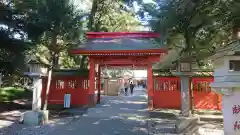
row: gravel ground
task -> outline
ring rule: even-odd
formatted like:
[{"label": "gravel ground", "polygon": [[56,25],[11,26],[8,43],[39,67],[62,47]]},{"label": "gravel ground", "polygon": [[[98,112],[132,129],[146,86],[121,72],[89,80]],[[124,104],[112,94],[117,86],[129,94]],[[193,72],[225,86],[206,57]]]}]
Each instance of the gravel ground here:
[{"label": "gravel ground", "polygon": [[50,119],[48,123],[44,125],[34,126],[29,126],[22,124],[21,125],[18,121],[21,115],[25,110],[14,110],[16,111],[11,111],[7,113],[3,113],[0,115],[4,115],[4,114],[8,116],[11,114],[11,116],[14,116],[14,119],[12,121],[8,120],[0,120],[0,135],[42,135],[47,134],[52,131],[67,125],[79,119],[80,116],[78,115],[72,116],[74,115],[66,115],[56,116],[55,114],[50,116]]},{"label": "gravel ground", "polygon": [[[175,130],[175,124],[176,120],[179,115],[180,111],[176,110],[166,109],[162,110],[156,110],[151,112],[150,115],[150,119],[151,117],[149,124],[151,129],[151,133],[154,135],[176,135],[178,134],[174,134]],[[195,135],[224,135],[223,128],[223,124],[222,122],[214,121],[210,121],[206,122],[200,121],[198,126],[199,126],[198,134],[197,132]],[[193,134],[188,134],[191,135]]]},{"label": "gravel ground", "polygon": [[[120,135],[124,134],[131,135],[140,135],[139,133],[143,134],[154,135],[178,135],[173,133],[175,132],[174,123],[176,122],[176,118],[179,112],[174,110],[165,110],[162,114],[158,112],[153,112],[149,113],[151,119],[145,118],[146,110],[142,110],[145,105],[141,102],[144,102],[143,100],[137,104],[137,99],[131,99],[131,97],[124,97],[119,99],[119,97],[104,97],[101,105],[94,108],[89,109],[85,116],[71,116],[67,117],[65,116],[55,118],[50,120],[48,124],[43,125],[39,126],[28,126],[21,124],[8,122],[7,124],[13,124],[7,128],[0,128],[0,135],[64,135],[68,133],[72,135],[78,135],[80,132],[84,135],[103,135],[101,132],[109,133],[104,135]],[[222,123],[216,122],[201,122],[199,125],[199,134],[194,135],[223,135],[223,128]],[[101,121],[102,124],[93,126],[93,123],[97,124],[96,121]],[[133,116],[133,114],[137,114],[140,116],[145,116],[142,118]],[[133,130],[138,130],[138,132],[133,133]],[[17,111],[15,115],[20,115]],[[2,123],[4,121],[0,121],[0,127]],[[131,125],[136,125],[132,128]],[[141,118],[143,120],[138,122]],[[119,115],[121,111],[122,115]],[[133,119],[139,119],[138,121]]]},{"label": "gravel ground", "polygon": [[[164,119],[160,119],[156,120],[153,120],[149,122],[151,133],[154,135],[180,135],[174,133],[175,131],[174,125],[175,121],[174,120]],[[218,122],[199,122],[199,126],[198,133],[192,134],[188,134],[191,135],[224,135],[223,126],[223,124]]]},{"label": "gravel ground", "polygon": [[[63,127],[70,126],[74,124],[74,123],[78,124],[80,118],[78,117],[64,117],[66,118],[55,119],[50,121],[48,124],[39,126],[28,126],[21,124],[14,125],[14,126],[8,129],[12,132],[4,132],[0,133],[0,135],[46,135],[50,134]],[[179,134],[175,134],[174,131],[174,121],[165,119],[164,121],[163,119],[158,121],[154,120],[150,120],[147,122],[149,127],[149,135],[181,135]],[[203,122],[200,127],[199,130],[199,134],[194,134],[197,135],[224,135],[223,133],[223,129],[222,124],[217,123],[213,122]]]},{"label": "gravel ground", "polygon": [[79,117],[67,117],[63,118],[56,119],[49,121],[49,123],[44,125],[38,126],[25,126],[13,134],[14,135],[46,135],[53,131],[54,131],[61,128],[62,127],[67,126],[69,124],[73,123],[79,119]]},{"label": "gravel ground", "polygon": [[224,135],[223,126],[224,125],[220,122],[216,122],[213,121],[209,122],[202,122],[200,123],[199,132],[200,135]]}]

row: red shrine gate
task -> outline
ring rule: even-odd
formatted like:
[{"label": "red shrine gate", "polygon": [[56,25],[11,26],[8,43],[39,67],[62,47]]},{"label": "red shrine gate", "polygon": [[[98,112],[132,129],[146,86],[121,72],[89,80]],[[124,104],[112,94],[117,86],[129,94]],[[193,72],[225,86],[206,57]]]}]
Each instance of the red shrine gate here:
[{"label": "red shrine gate", "polygon": [[[101,87],[100,82],[101,74],[101,67],[141,67],[147,69],[147,84],[149,104],[149,108],[167,108],[180,109],[181,105],[180,86],[180,78],[176,77],[153,77],[152,70],[152,64],[159,61],[161,56],[165,55],[167,51],[165,47],[157,46],[154,42],[153,38],[158,38],[160,34],[149,32],[131,32],[133,33],[117,32],[108,33],[104,32],[89,32],[87,35],[87,41],[82,45],[72,50],[72,53],[76,54],[87,55],[89,59],[89,73],[88,77],[74,76],[76,77],[56,76],[52,78],[51,89],[49,95],[49,104],[63,104],[63,100],[64,94],[69,93],[71,94],[71,104],[74,106],[84,106],[86,105],[91,106],[100,102],[100,93]],[[200,109],[219,109],[221,108],[219,104],[220,97],[214,93],[212,93],[207,85],[204,89],[209,91],[199,91],[199,84],[204,81],[209,83],[212,79],[192,78],[194,103],[195,108]],[[42,94],[44,99],[46,84],[46,78],[43,84],[43,90]],[[97,89],[98,96],[94,96]]]},{"label": "red shrine gate", "polygon": [[[152,69],[152,64],[159,61],[160,57],[166,54],[166,48],[162,46],[156,45],[154,38],[158,38],[159,34],[151,32],[88,32],[87,35],[87,39],[85,43],[72,50],[73,54],[87,55],[89,60],[89,73],[88,78],[78,77],[72,78],[67,77],[64,80],[63,76],[54,77],[51,84],[51,89],[49,93],[49,104],[63,104],[63,98],[64,94],[68,93],[72,95],[71,100],[72,105],[82,106],[86,105],[91,106],[95,104],[97,99],[97,103],[101,102],[100,101],[100,93],[101,87],[100,83],[101,71],[101,67],[105,66],[116,67],[141,67],[147,69],[147,80],[149,104],[152,109],[153,86]],[[44,99],[46,84],[47,83],[43,83],[43,90],[42,94]],[[96,98],[95,93],[96,88],[98,92],[97,98]],[[95,87],[97,82],[97,88]]]},{"label": "red shrine gate", "polygon": [[[119,67],[140,67],[147,68],[148,80],[147,84],[148,88],[148,95],[150,102],[148,103],[153,103],[151,102],[153,95],[153,87],[152,68],[152,64],[159,61],[160,57],[166,54],[166,48],[161,46],[157,46],[154,42],[153,38],[158,38],[159,34],[151,32],[107,32],[88,32],[87,35],[87,40],[85,45],[75,48],[72,52],[75,54],[87,55],[89,59],[89,82],[88,95],[89,99],[88,104],[93,105],[95,104],[94,99],[95,99],[94,95],[95,77],[96,73],[95,69],[97,66],[98,77],[97,75],[98,84],[100,84],[100,72],[102,66]],[[98,85],[98,102],[100,102],[100,85]],[[152,107],[152,104],[149,105]]]}]

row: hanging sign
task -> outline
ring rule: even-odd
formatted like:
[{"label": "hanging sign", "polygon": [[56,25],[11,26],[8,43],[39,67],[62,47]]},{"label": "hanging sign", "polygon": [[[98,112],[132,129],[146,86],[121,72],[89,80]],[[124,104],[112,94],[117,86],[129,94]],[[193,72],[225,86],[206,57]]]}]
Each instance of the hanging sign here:
[{"label": "hanging sign", "polygon": [[64,108],[70,108],[71,94],[65,94],[64,97]]}]

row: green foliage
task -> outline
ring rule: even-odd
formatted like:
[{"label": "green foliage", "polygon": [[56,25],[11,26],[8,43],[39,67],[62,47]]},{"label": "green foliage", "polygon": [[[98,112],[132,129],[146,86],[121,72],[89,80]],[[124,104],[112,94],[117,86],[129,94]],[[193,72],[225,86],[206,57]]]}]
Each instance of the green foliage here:
[{"label": "green foliage", "polygon": [[124,7],[123,8],[124,4],[121,0],[115,0],[117,1],[113,2],[110,0],[98,0],[100,1],[96,2],[97,6],[96,7],[96,12],[94,16],[93,25],[93,30],[96,31],[114,32],[119,31],[135,31],[140,24],[140,23],[137,19],[133,11],[128,10],[126,11]]},{"label": "green foliage", "polygon": [[[14,3],[10,2],[9,3],[5,2],[5,3],[1,1],[0,4],[0,43],[1,41],[0,48],[0,72],[4,74],[5,75],[13,74],[18,72],[23,69],[24,69],[25,65],[24,59],[25,51],[30,49],[34,46],[33,42],[39,35],[38,31],[39,29],[37,26],[31,23],[26,23],[26,18],[28,18],[24,15],[25,14],[14,7],[16,6]],[[27,33],[29,36],[29,33],[33,33],[30,35],[32,36],[26,37]]]},{"label": "green foliage", "polygon": [[[203,0],[196,1],[192,0],[182,0],[178,1],[172,0],[167,0],[156,3],[158,4],[148,4],[143,6],[145,11],[146,11],[152,16],[152,20],[149,21],[153,29],[154,30],[161,33],[163,39],[169,47],[171,49],[180,48],[179,60],[184,59],[187,55],[187,60],[200,61],[205,58],[214,53],[216,48],[220,45],[226,44],[231,40],[230,36],[231,32],[230,28],[232,27],[231,23],[230,23],[232,19],[228,16],[230,10],[234,8],[233,3],[238,3],[235,1],[231,4],[229,2],[223,3],[219,0],[215,1]],[[226,3],[230,4],[228,7],[228,11],[222,9],[222,6],[227,4]],[[231,9],[230,5],[233,7]]]},{"label": "green foliage", "polygon": [[[25,13],[29,16],[27,21],[32,23],[42,28],[43,30],[41,36],[38,41],[38,48],[32,50],[32,53],[41,59],[47,64],[56,68],[60,67],[59,66],[59,58],[61,55],[61,53],[66,54],[71,47],[77,42],[82,32],[82,22],[81,20],[86,14],[78,10],[77,9],[70,0],[48,0],[36,1],[28,0],[23,2],[21,1],[16,1],[17,5],[20,9],[24,9]],[[65,56],[67,55],[62,55]]]},{"label": "green foliage", "polygon": [[28,91],[22,88],[8,87],[3,87],[5,88],[0,88],[0,102],[8,101],[12,101],[18,99],[27,98],[31,97],[32,93],[31,91]]},{"label": "green foliage", "polygon": [[64,68],[87,68],[87,61],[86,56],[76,56],[69,54],[69,49],[79,44],[84,38],[84,33],[83,29],[86,29],[90,31],[106,31],[110,32],[119,31],[137,31],[139,24],[140,24],[135,15],[132,11],[127,11],[123,8],[124,4],[122,1],[118,0],[113,2],[109,0],[98,0],[100,1],[93,0],[91,12],[89,13],[88,24],[87,29],[86,26],[86,22],[83,18],[88,14],[79,11],[80,8],[75,7],[70,1],[63,0],[59,1],[57,0],[35,1],[28,0],[23,3],[19,0],[18,5],[22,9],[27,9],[25,13],[29,15],[28,22],[31,22],[44,29],[42,36],[39,40],[39,45],[30,53],[35,54],[47,64],[52,65],[60,65],[57,67]]}]

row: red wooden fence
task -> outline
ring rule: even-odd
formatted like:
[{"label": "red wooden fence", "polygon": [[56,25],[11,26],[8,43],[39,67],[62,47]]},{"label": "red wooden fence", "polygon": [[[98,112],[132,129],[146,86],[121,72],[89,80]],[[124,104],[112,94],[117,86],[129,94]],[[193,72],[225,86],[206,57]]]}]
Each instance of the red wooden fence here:
[{"label": "red wooden fence", "polygon": [[176,109],[180,109],[181,105],[181,101],[180,84],[180,78],[176,77],[154,77],[154,86],[153,103],[153,107],[156,108],[163,108]]},{"label": "red wooden fence", "polygon": [[210,83],[213,82],[214,78],[212,77],[194,77],[192,78],[192,82],[193,100],[194,108],[197,109],[208,109],[217,110],[221,110],[221,95],[215,93],[211,91]]},{"label": "red wooden fence", "polygon": [[[68,93],[71,94],[71,105],[88,105],[88,85],[89,85],[87,77],[61,76],[57,76],[52,78],[52,82],[50,88],[49,96],[48,101],[49,104],[63,104],[64,100],[64,94]],[[154,87],[153,104],[154,108],[181,109],[181,102],[180,81],[180,77],[153,77],[154,81]],[[191,86],[193,93],[193,104],[195,109],[208,109],[221,110],[221,96],[217,94],[212,92],[209,84],[213,81],[213,77],[193,77],[191,80]],[[43,78],[43,82],[42,98],[44,102],[47,82],[47,78]],[[94,88],[97,89],[97,87]]]},{"label": "red wooden fence", "polygon": [[[178,77],[154,77],[154,87],[153,104],[154,108],[161,108],[176,109],[180,109],[181,107],[181,101],[180,82],[180,78]],[[213,81],[213,77],[192,77],[191,80],[191,88],[193,92],[193,105],[195,109],[206,109],[217,110],[221,110],[221,96],[213,92],[211,92],[210,83],[211,82]]]},{"label": "red wooden fence", "polygon": [[[48,99],[48,103],[51,104],[63,104],[64,102],[64,94],[69,93],[67,94],[71,94],[71,105],[87,105],[88,103],[88,86],[89,86],[88,82],[88,78],[80,77],[76,77],[70,76],[72,77],[66,76],[56,76],[58,77],[53,77],[51,83]],[[47,78],[44,78],[43,81],[42,98],[44,102],[46,92]]]}]

